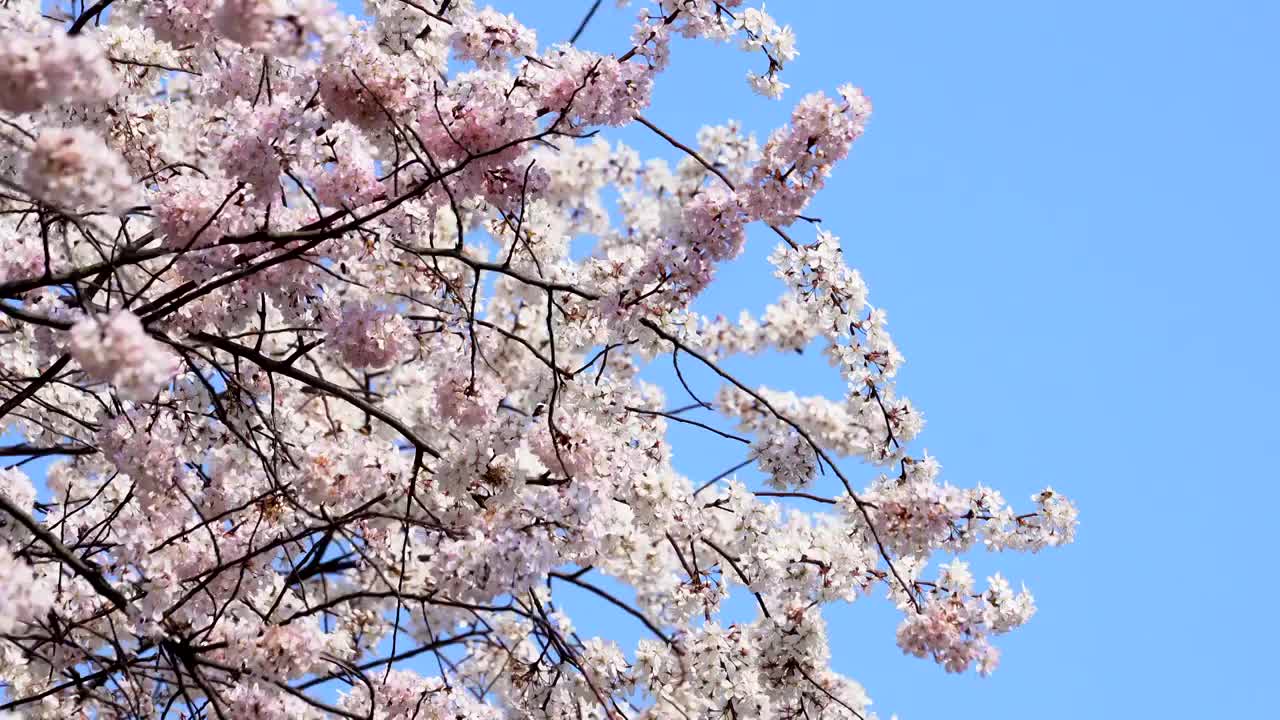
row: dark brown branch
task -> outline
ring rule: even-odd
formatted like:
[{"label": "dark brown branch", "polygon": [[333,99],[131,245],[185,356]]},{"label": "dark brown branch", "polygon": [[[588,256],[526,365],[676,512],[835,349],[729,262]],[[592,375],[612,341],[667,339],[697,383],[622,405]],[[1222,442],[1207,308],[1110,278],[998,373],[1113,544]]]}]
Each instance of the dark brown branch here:
[{"label": "dark brown branch", "polygon": [[75,554],[25,511],[13,503],[7,496],[0,494],[0,508],[14,518],[17,522],[25,527],[76,573],[85,579],[98,593],[112,602],[117,608],[122,609],[128,605],[128,600],[105,579],[98,570]]},{"label": "dark brown branch", "polygon": [[586,15],[582,20],[568,42],[572,45],[576,43],[602,4],[602,0],[595,0]]},{"label": "dark brown branch", "polygon": [[673,645],[671,638],[641,612],[622,601],[606,591],[592,584],[579,579],[576,574],[565,574],[557,572],[550,572],[549,576],[578,586],[602,598],[641,621],[651,632],[669,645]]},{"label": "dark brown branch", "polygon": [[34,395],[39,389],[51,381],[70,361],[69,355],[62,355],[43,373],[37,378],[28,384],[20,391],[0,405],[0,418],[4,417],[12,410]]},{"label": "dark brown branch", "polygon": [[282,361],[275,360],[249,348],[208,333],[197,333],[191,337],[196,341],[250,361],[262,368],[291,378],[343,400],[387,424],[409,440],[417,448],[437,459],[441,457],[440,453],[433,448],[413,430],[394,416],[351,392],[324,379],[310,374]]},{"label": "dark brown branch", "polygon": [[42,457],[60,455],[76,456],[96,453],[97,449],[89,446],[36,446],[25,443],[0,447],[0,457]]},{"label": "dark brown branch", "polygon": [[85,10],[73,23],[66,33],[73,36],[79,34],[86,24],[91,20],[96,18],[112,4],[115,0],[100,0]]}]

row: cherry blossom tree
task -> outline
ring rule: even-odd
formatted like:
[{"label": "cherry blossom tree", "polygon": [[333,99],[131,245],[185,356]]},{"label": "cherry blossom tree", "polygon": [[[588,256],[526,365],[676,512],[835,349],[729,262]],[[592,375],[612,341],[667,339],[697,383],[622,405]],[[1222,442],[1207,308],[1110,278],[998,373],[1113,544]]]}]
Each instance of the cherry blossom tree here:
[{"label": "cherry blossom tree", "polygon": [[[676,37],[736,44],[747,52],[749,87],[771,99],[784,96],[786,65],[797,55],[792,31],[744,0],[650,0],[636,4],[634,32],[607,55],[541,37],[513,16],[466,0],[367,0],[364,19],[345,16],[324,0],[105,0],[52,8],[35,0],[0,0],[0,412],[8,466],[0,472],[0,709],[28,718],[599,718],[872,718],[862,686],[832,671],[824,605],[888,601],[901,612],[897,644],[954,672],[992,672],[999,654],[991,639],[1025,623],[1035,610],[1031,595],[997,574],[979,583],[959,555],[975,548],[1032,552],[1073,539],[1076,510],[1050,488],[1017,507],[983,484],[948,485],[935,458],[912,450],[922,415],[893,386],[902,358],[836,236],[802,213],[869,122],[871,102],[853,85],[800,97],[788,121],[761,143],[728,120],[679,139],[644,117]],[[782,293],[759,317],[707,317],[692,308],[724,263],[742,253],[750,225],[777,239],[770,261]],[[727,357],[819,348],[848,389],[834,399],[748,385],[722,366]],[[672,466],[668,429],[686,424],[725,450],[724,474],[690,479]],[[579,632],[558,591],[588,594],[644,633],[638,644]],[[666,145],[675,161],[642,158],[607,131],[633,124]],[[656,384],[646,368],[672,365],[680,383]],[[736,595],[751,609],[741,620],[726,609]],[[720,386],[685,381],[694,366]]]}]

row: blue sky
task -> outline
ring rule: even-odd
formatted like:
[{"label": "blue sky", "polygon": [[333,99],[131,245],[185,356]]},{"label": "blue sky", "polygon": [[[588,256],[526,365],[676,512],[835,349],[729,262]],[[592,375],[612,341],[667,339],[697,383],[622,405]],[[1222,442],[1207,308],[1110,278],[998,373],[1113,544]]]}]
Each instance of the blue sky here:
[{"label": "blue sky", "polygon": [[[935,664],[903,656],[894,644],[895,615],[879,598],[828,612],[837,668],[866,684],[880,712],[905,718],[1273,717],[1268,687],[1279,633],[1269,597],[1279,590],[1269,546],[1277,529],[1271,499],[1277,477],[1275,331],[1280,143],[1276,137],[1279,4],[1266,2],[817,2],[768,2],[771,13],[796,29],[801,56],[784,73],[792,88],[780,103],[753,97],[742,76],[757,59],[722,45],[679,42],[646,116],[681,138],[692,139],[699,125],[737,118],[763,139],[804,93],[852,81],[876,102],[871,126],[812,207],[865,276],[908,360],[899,385],[923,409],[929,424],[917,444],[938,456],[951,483],[991,483],[1019,501],[1048,484],[1075,497],[1083,518],[1076,545],[1032,557],[977,557],[978,570],[1001,569],[1036,592],[1040,613],[1024,628],[1002,639],[1003,665],[992,678],[946,675]],[[773,239],[755,232],[745,255],[722,272],[723,285],[706,298],[706,310],[758,309],[775,297],[776,286],[760,282]],[[817,357],[731,363],[750,380],[838,395],[841,383]],[[569,37],[590,2],[494,2],[538,28],[543,42]],[[603,52],[624,50],[631,14],[605,2],[580,44]],[[676,439],[676,464],[694,478],[733,464],[735,448]],[[670,154],[639,129],[616,135],[652,154]]]}]

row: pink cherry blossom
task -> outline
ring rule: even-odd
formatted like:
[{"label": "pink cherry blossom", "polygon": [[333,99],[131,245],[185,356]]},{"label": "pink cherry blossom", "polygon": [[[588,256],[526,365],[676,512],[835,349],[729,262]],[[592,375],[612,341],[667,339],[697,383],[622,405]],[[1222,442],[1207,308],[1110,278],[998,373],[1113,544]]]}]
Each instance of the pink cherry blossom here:
[{"label": "pink cherry blossom", "polygon": [[536,35],[532,30],[520,24],[513,15],[500,13],[489,7],[479,12],[467,15],[455,25],[452,46],[460,59],[475,62],[478,66],[493,69],[499,69],[515,58],[536,53],[537,48]]},{"label": "pink cherry blossom", "polygon": [[88,37],[68,36],[56,25],[47,22],[34,13],[28,14],[14,10],[6,10],[0,17],[0,33],[5,34],[5,42],[0,45],[0,110],[15,113],[33,112],[47,105],[70,102],[93,103],[105,100],[117,91],[118,85],[110,64],[100,46]]},{"label": "pink cherry blossom", "polygon": [[158,0],[143,4],[142,13],[142,20],[154,33],[159,40],[179,46],[208,42],[213,39],[213,17],[220,4],[217,0]]},{"label": "pink cherry blossom", "polygon": [[653,83],[653,70],[639,62],[622,62],[611,56],[604,56],[560,45],[529,68],[541,106],[564,111],[573,121],[587,125],[621,125],[631,122],[635,114],[648,105]]},{"label": "pink cherry blossom", "polygon": [[407,61],[403,56],[390,56],[360,37],[332,61],[319,68],[318,84],[320,96],[328,110],[338,119],[348,121],[358,126],[373,129],[385,128],[396,114],[406,112],[410,107],[418,88]]},{"label": "pink cherry blossom", "polygon": [[40,133],[27,157],[22,179],[26,190],[33,196],[56,206],[77,209],[105,208],[113,212],[120,212],[134,205],[137,197],[137,189],[122,158],[93,133],[81,128],[47,129]]},{"label": "pink cherry blossom", "polygon": [[36,578],[31,567],[22,560],[15,557],[7,547],[0,545],[0,634],[8,634],[20,628],[25,624],[37,622],[46,608],[51,605],[52,598],[46,585]]},{"label": "pink cherry blossom", "polygon": [[750,215],[771,224],[789,225],[823,186],[835,163],[846,157],[854,140],[862,134],[870,114],[870,103],[856,90],[846,90],[843,106],[820,92],[805,97],[793,112],[790,125],[774,132],[763,149],[763,157],[753,170],[745,203]]},{"label": "pink cherry blossom", "polygon": [[372,304],[366,301],[354,301],[343,304],[335,320],[330,322],[327,343],[331,350],[339,354],[346,363],[359,368],[384,368],[402,358],[411,350],[412,334],[404,319],[390,308]]},{"label": "pink cherry blossom", "polygon": [[310,178],[318,200],[328,206],[353,208],[366,205],[386,193],[375,172],[375,148],[354,128],[345,124],[338,124],[326,132],[322,139],[318,166]]},{"label": "pink cherry blossom", "polygon": [[72,356],[90,377],[97,381],[110,383],[123,398],[138,400],[147,399],[163,387],[173,375],[176,369],[173,356],[158,342],[146,333],[139,318],[130,312],[121,310],[104,317],[88,317],[78,322],[71,330],[70,348]]},{"label": "pink cherry blossom", "polygon": [[214,26],[225,37],[239,44],[275,54],[291,54],[303,47],[309,33],[323,31],[323,25],[335,8],[325,0],[224,0],[213,15]]}]

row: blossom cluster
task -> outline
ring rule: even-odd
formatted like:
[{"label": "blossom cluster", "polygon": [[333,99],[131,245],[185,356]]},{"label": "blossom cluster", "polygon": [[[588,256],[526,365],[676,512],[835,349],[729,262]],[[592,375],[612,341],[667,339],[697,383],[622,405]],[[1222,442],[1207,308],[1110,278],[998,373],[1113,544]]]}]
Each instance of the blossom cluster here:
[{"label": "blossom cluster", "polygon": [[70,333],[70,354],[93,380],[110,383],[123,399],[144,400],[151,397],[167,383],[177,370],[175,359],[160,343],[146,332],[139,317],[126,310],[117,310],[104,317],[88,317],[76,323]]},{"label": "blossom cluster", "polygon": [[848,86],[841,89],[842,104],[822,93],[814,93],[803,98],[793,112],[790,125],[775,131],[762,150],[762,159],[753,169],[744,202],[752,215],[770,224],[789,225],[823,186],[834,165],[848,155],[851,145],[863,133],[871,111],[870,101],[856,88]]},{"label": "blossom cluster", "polygon": [[740,46],[745,50],[763,52],[769,60],[769,67],[765,73],[748,72],[748,80],[754,90],[764,96],[774,98],[780,97],[788,86],[779,79],[779,73],[787,63],[799,55],[795,48],[795,36],[789,27],[781,26],[761,8],[746,8],[737,22],[736,27],[744,36]]},{"label": "blossom cluster", "polygon": [[584,51],[570,46],[560,46],[552,50],[540,63],[528,68],[528,76],[537,89],[537,98],[543,107],[560,109],[578,124],[615,126],[630,123],[636,114],[649,104],[653,83],[653,68],[634,62],[621,62],[616,57]]},{"label": "blossom cluster", "polygon": [[41,131],[27,157],[22,177],[24,188],[36,198],[74,210],[101,208],[118,213],[126,210],[136,203],[136,187],[122,158],[99,137],[92,132],[79,128],[60,129],[52,128]]},{"label": "blossom cluster", "polygon": [[[15,468],[0,469],[0,495],[17,507],[28,510],[34,507],[36,499],[36,491],[29,478],[21,469]],[[28,538],[29,532],[14,519],[5,517],[0,519],[0,543],[18,544],[17,542]]]},{"label": "blossom cluster", "polygon": [[5,42],[0,45],[0,111],[16,113],[30,113],[49,105],[61,103],[98,103],[110,97],[117,91],[118,83],[110,63],[99,44],[85,36],[69,36],[57,25],[21,12],[0,11],[0,33],[4,34]]},{"label": "blossom cluster", "polygon": [[0,546],[0,634],[8,634],[23,624],[34,623],[51,604],[51,599],[48,588],[42,583],[38,582],[31,567],[24,561],[15,557],[6,547]]},{"label": "blossom cluster", "polygon": [[459,59],[472,62],[480,67],[490,69],[501,69],[514,59],[535,54],[537,50],[536,32],[518,22],[514,15],[500,13],[490,8],[485,8],[478,12],[465,16],[455,27],[451,45]]},{"label": "blossom cluster", "polygon": [[412,332],[402,316],[389,307],[373,305],[367,301],[357,300],[343,303],[331,317],[326,338],[329,348],[341,357],[344,362],[354,368],[387,368],[411,350]]},{"label": "blossom cluster", "polygon": [[982,675],[990,674],[998,664],[1000,652],[988,641],[988,635],[1006,632],[1027,622],[1035,611],[1034,601],[1026,589],[1015,595],[1007,581],[998,574],[990,578],[988,591],[980,594],[973,594],[973,578],[965,562],[956,560],[942,568],[938,582],[933,584],[922,610],[908,615],[898,629],[898,643],[905,652],[920,657],[931,656],[949,672],[962,672],[974,664]]}]

